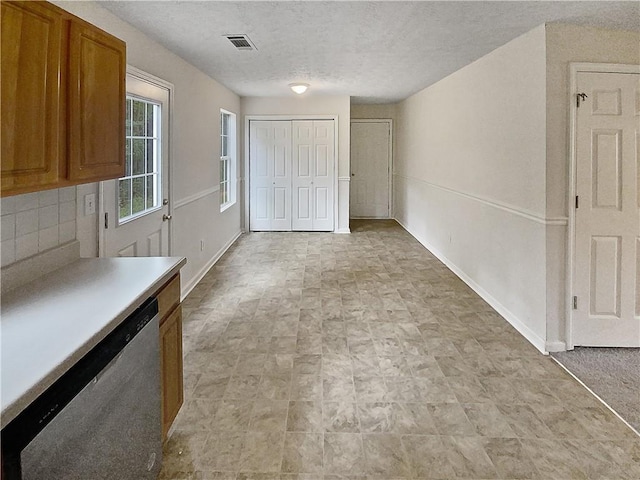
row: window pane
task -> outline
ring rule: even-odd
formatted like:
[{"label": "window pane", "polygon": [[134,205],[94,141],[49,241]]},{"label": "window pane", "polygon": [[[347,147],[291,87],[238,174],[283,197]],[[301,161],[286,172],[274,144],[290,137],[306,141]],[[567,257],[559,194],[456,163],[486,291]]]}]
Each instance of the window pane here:
[{"label": "window pane", "polygon": [[131,174],[132,165],[131,164],[132,160],[131,149],[132,148],[131,139],[127,138],[126,141],[126,148],[125,155],[126,153],[125,162],[125,176],[130,176]]},{"label": "window pane", "polygon": [[228,137],[224,136],[222,136],[221,139],[221,156],[228,156]]},{"label": "window pane", "polygon": [[154,150],[155,140],[151,139],[146,140],[147,145],[146,156],[146,173],[155,173],[154,156]]},{"label": "window pane", "polygon": [[153,175],[151,175],[146,177],[146,209],[155,208],[155,179]]},{"label": "window pane", "polygon": [[230,115],[222,113],[224,114],[221,114],[221,134],[224,135],[228,135],[229,133],[229,116]]},{"label": "window pane", "polygon": [[146,108],[147,108],[146,117],[146,136],[151,137],[155,136],[154,127],[153,129],[154,119],[155,107],[152,103],[147,103]]},{"label": "window pane", "polygon": [[132,140],[133,148],[133,162],[132,175],[144,174],[145,162],[145,139],[139,139],[135,138]]},{"label": "window pane", "polygon": [[145,130],[145,113],[146,107],[145,102],[138,100],[133,100],[133,108],[132,131],[132,136],[144,136]]},{"label": "window pane", "polygon": [[127,98],[126,105],[126,110],[127,108],[126,114],[125,135],[127,136],[131,136],[132,114],[132,100],[131,98]]},{"label": "window pane", "polygon": [[131,179],[124,179],[119,181],[118,204],[119,202],[119,218],[123,218],[131,215],[131,205],[130,201],[131,183]]},{"label": "window pane", "polygon": [[145,186],[144,177],[133,178],[132,185],[132,214],[139,213],[145,209]]}]

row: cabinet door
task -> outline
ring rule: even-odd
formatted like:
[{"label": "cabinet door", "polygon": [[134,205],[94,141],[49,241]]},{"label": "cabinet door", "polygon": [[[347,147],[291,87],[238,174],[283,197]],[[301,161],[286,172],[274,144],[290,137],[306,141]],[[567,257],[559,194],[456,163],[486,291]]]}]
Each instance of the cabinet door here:
[{"label": "cabinet door", "polygon": [[58,8],[42,2],[3,2],[1,6],[1,180],[3,194],[20,193],[55,186],[60,175],[64,175],[65,160],[64,155],[64,112],[61,105],[63,90],[61,86],[63,70],[61,53],[63,49],[64,34],[62,13]]},{"label": "cabinet door", "polygon": [[126,52],[124,42],[88,24],[74,19],[70,26],[69,49],[69,180],[76,181],[102,180],[124,176],[125,140],[125,94]]},{"label": "cabinet door", "polygon": [[160,334],[161,360],[162,424],[163,438],[166,438],[167,433],[183,402],[183,370],[182,347],[182,317],[181,306],[180,305],[160,324]]}]

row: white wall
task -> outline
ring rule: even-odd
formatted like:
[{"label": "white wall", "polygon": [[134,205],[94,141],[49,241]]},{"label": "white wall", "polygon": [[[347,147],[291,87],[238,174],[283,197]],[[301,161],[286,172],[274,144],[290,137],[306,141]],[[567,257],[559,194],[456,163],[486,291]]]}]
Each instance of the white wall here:
[{"label": "white wall", "polygon": [[351,119],[396,119],[397,108],[397,104],[351,104]]},{"label": "white wall", "polygon": [[[547,75],[547,104],[546,108],[547,126],[547,174],[547,217],[560,219],[568,217],[569,173],[569,109],[573,102],[569,89],[569,62],[640,64],[640,32],[615,31],[570,25],[551,24],[546,27]],[[568,297],[566,290],[566,261],[567,227],[565,221],[547,227],[547,342],[551,348],[564,348],[566,301]]]},{"label": "white wall", "polygon": [[395,208],[396,217],[406,229],[442,260],[486,299],[539,349],[544,351],[546,335],[546,244],[546,82],[545,27],[540,26],[400,103],[398,108],[397,147],[394,172]]},{"label": "white wall", "polygon": [[[187,256],[188,263],[182,270],[182,287],[184,293],[201,277],[217,258],[240,233],[240,201],[220,214],[219,207],[220,108],[236,113],[240,121],[240,100],[237,95],[94,2],[54,1],[61,7],[124,40],[127,44],[127,60],[128,64],[172,83],[174,88],[171,158],[173,191],[171,202],[175,207],[172,212],[173,243],[171,255]],[[78,220],[78,235],[84,256],[97,256],[97,245],[95,241],[97,230],[97,221]],[[81,187],[84,192],[96,189],[95,185]],[[81,245],[91,245],[92,251],[83,250]],[[205,244],[204,250],[200,251],[201,239]]]},{"label": "white wall", "polygon": [[292,93],[290,97],[243,97],[241,100],[242,122],[243,136],[244,134],[245,115],[338,115],[338,217],[336,221],[336,232],[348,232],[349,224],[350,137],[350,96],[314,96],[311,91],[302,96],[298,96]]}]

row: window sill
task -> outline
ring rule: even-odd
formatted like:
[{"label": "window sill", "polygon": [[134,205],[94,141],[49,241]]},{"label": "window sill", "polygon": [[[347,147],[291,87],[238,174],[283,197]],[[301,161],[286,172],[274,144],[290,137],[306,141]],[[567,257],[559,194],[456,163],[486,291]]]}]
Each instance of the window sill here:
[{"label": "window sill", "polygon": [[231,202],[228,202],[223,205],[220,206],[220,211],[221,213],[227,210],[231,207],[237,203],[234,201]]}]

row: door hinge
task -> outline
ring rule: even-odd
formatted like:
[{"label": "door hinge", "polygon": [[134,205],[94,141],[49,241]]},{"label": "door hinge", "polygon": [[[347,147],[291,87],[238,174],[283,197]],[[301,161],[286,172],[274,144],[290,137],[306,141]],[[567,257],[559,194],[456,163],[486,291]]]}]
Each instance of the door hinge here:
[{"label": "door hinge", "polygon": [[104,223],[104,228],[107,229],[108,229],[108,212],[105,212]]},{"label": "door hinge", "polygon": [[579,196],[576,195],[575,198],[575,209],[578,209],[579,207]]},{"label": "door hinge", "polygon": [[587,98],[588,98],[587,94],[583,93],[578,93],[576,96],[576,100],[577,108],[579,108],[581,103],[581,101],[583,101]]},{"label": "door hinge", "polygon": [[577,310],[578,306],[578,301],[577,296],[573,296],[573,309],[576,310]]}]

